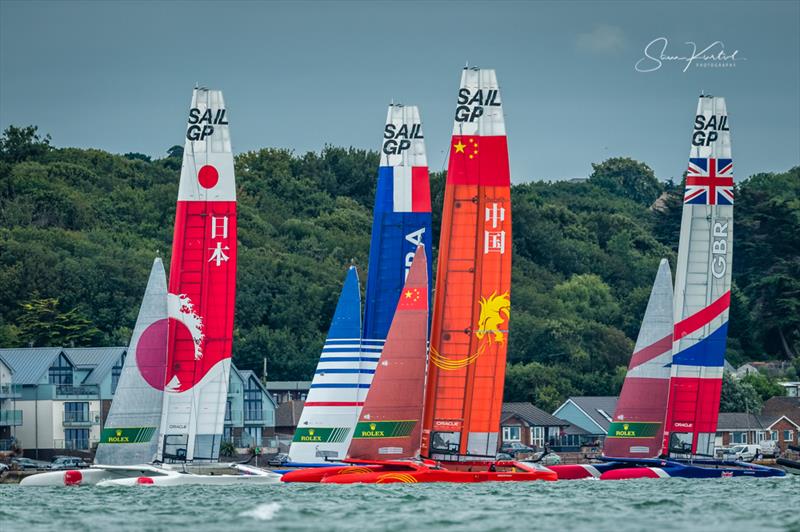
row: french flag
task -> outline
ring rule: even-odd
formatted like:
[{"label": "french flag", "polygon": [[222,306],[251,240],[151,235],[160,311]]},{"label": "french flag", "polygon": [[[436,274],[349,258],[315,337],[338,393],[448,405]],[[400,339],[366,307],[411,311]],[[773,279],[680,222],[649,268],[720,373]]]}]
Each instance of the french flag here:
[{"label": "french flag", "polygon": [[431,209],[428,168],[424,166],[383,166],[379,167],[379,181],[385,183],[390,188],[391,206],[391,211],[396,213],[411,212],[424,212],[429,213]]}]

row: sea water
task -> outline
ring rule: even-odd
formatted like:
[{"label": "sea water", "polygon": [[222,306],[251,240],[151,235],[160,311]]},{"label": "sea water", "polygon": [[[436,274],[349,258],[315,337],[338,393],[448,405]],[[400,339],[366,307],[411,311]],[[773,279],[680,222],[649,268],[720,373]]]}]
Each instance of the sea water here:
[{"label": "sea water", "polygon": [[41,488],[0,485],[0,532],[95,530],[104,532],[176,530],[200,531],[347,530],[418,530],[423,529],[467,531],[518,530],[580,530],[605,531],[646,530],[718,530],[722,531],[781,530],[800,531],[800,476],[771,479],[734,478],[714,480],[650,479],[619,481],[578,481],[464,484],[327,485],[290,484],[226,486]]}]

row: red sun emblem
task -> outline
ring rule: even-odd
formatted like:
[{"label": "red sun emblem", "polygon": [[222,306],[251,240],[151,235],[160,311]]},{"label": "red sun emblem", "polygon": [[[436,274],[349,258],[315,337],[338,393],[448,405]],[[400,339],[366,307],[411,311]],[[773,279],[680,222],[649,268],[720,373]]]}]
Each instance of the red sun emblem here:
[{"label": "red sun emblem", "polygon": [[213,188],[217,184],[219,179],[219,175],[217,170],[214,166],[210,165],[205,165],[201,167],[198,173],[198,181],[202,187],[208,189]]}]

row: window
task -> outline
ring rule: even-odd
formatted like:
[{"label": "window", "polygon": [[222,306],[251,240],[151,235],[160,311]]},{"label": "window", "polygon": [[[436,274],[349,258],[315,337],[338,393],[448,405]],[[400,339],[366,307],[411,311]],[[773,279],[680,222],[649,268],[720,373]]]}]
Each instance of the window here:
[{"label": "window", "polygon": [[794,431],[792,430],[784,430],[783,433],[783,441],[786,442],[793,442],[794,438]]},{"label": "window", "polygon": [[227,402],[226,400],[226,405],[224,421],[226,422],[230,422],[231,420],[231,402],[229,399]]},{"label": "window", "polygon": [[63,448],[73,450],[84,450],[89,449],[89,429],[65,429],[65,444]]},{"label": "window", "polygon": [[770,439],[774,441],[778,441],[778,431],[769,431],[770,436],[769,440]]},{"label": "window", "polygon": [[259,446],[262,445],[262,434],[261,427],[246,427],[245,430],[249,437],[250,437],[251,445],[255,445]]},{"label": "window", "polygon": [[49,383],[59,385],[73,385],[73,370],[72,366],[64,355],[60,354],[57,360],[49,369]]},{"label": "window", "polygon": [[244,391],[244,407],[245,421],[263,421],[263,414],[262,391],[256,382],[252,378],[248,380],[247,385]]},{"label": "window", "polygon": [[520,426],[502,426],[503,442],[519,442],[521,438],[520,435]]},{"label": "window", "polygon": [[233,441],[232,432],[232,427],[224,427],[223,432],[223,436],[222,441],[227,442],[231,442]]},{"label": "window", "polygon": [[112,368],[111,377],[111,391],[113,395],[116,391],[116,390],[122,371],[126,354],[124,352]]},{"label": "window", "polygon": [[731,432],[731,443],[738,444],[742,444],[747,443],[746,438],[746,432],[741,431],[743,432]]},{"label": "window", "polygon": [[89,402],[64,402],[64,422],[89,422]]},{"label": "window", "polygon": [[536,426],[530,427],[531,439],[531,444],[538,447],[543,447],[545,438],[544,437],[544,427]]}]

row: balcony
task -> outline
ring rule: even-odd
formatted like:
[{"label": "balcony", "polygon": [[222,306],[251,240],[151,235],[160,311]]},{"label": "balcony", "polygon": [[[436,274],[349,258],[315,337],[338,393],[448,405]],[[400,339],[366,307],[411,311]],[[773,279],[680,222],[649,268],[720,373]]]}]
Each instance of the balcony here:
[{"label": "balcony", "polygon": [[97,398],[99,393],[98,387],[94,385],[79,386],[67,385],[56,385],[56,399],[75,399],[79,398],[90,399]]},{"label": "balcony", "polygon": [[0,399],[4,399],[21,398],[21,385],[6,384],[2,384],[0,387]]},{"label": "balcony", "polygon": [[22,426],[23,414],[21,410],[0,410],[0,426]]},{"label": "balcony", "polygon": [[87,412],[64,412],[63,426],[72,428],[89,427],[100,424],[100,414],[96,411]]},{"label": "balcony", "polygon": [[242,410],[227,410],[224,418],[225,425],[232,426],[241,426],[243,422],[243,414]]},{"label": "balcony", "polygon": [[92,439],[76,438],[78,439],[53,439],[53,448],[58,449],[82,451],[87,451],[94,447],[98,444],[98,440]]}]

